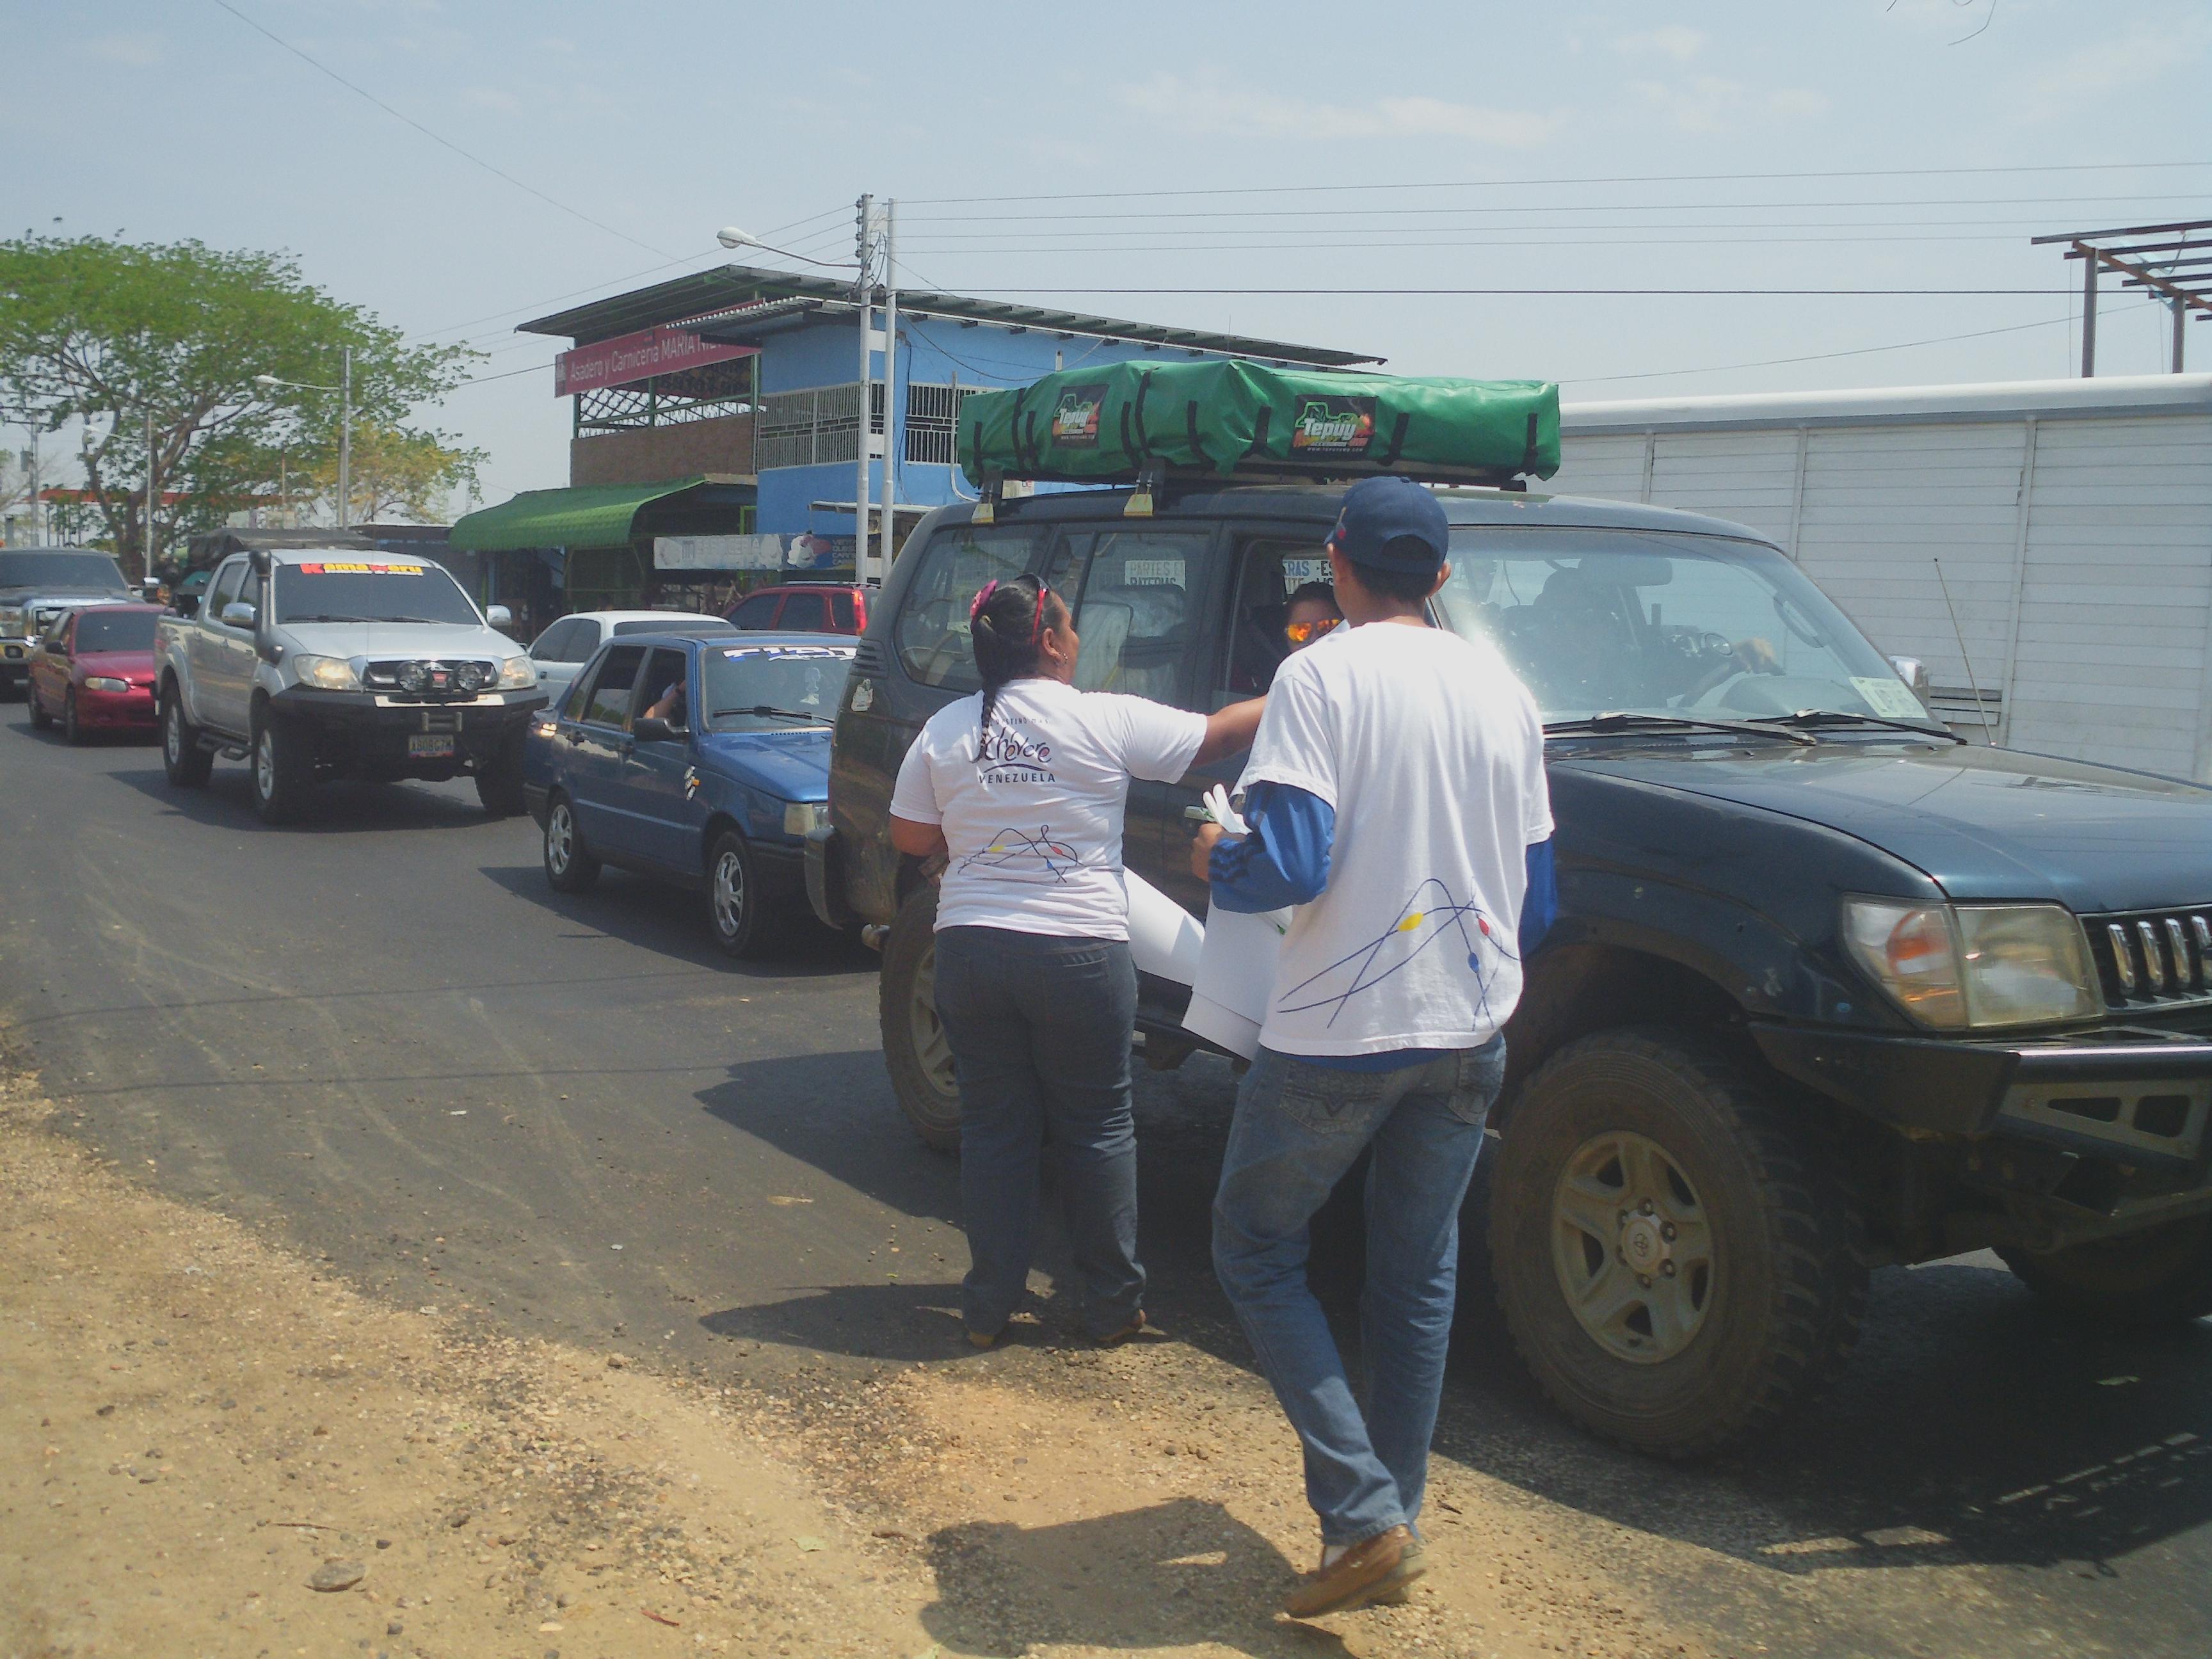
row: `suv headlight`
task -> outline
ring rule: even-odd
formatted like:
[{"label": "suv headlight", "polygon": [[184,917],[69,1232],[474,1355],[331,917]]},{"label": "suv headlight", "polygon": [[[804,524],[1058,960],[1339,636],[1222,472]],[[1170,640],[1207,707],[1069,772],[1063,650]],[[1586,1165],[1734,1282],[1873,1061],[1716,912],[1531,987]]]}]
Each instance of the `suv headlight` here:
[{"label": "suv headlight", "polygon": [[829,822],[829,809],[824,803],[789,803],[784,810],[783,825],[786,834],[803,837],[817,828]]},{"label": "suv headlight", "polygon": [[353,692],[362,689],[361,680],[348,659],[309,653],[296,653],[289,659],[296,679],[301,684],[317,689]]},{"label": "suv headlight", "polygon": [[537,667],[534,660],[526,654],[504,659],[501,667],[496,686],[501,690],[534,688],[538,683]]},{"label": "suv headlight", "polygon": [[2098,981],[2081,924],[2070,912],[2055,904],[1921,905],[1894,900],[1850,898],[1844,904],[1844,935],[1850,954],[1916,1021],[1939,1030],[2009,1027],[2091,1017],[2102,1011]]}]

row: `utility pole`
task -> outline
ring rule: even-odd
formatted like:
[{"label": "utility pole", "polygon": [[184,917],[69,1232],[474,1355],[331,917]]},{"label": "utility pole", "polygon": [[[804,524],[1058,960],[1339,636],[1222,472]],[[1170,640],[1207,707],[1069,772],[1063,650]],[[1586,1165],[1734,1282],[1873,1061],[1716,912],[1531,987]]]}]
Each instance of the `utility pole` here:
[{"label": "utility pole", "polygon": [[884,448],[879,580],[887,580],[894,556],[896,463],[900,452],[898,386],[896,367],[897,344],[898,291],[896,262],[896,200],[887,199],[884,209],[883,240],[885,288],[884,372]]},{"label": "utility pole", "polygon": [[31,545],[43,547],[46,544],[43,501],[40,492],[39,435],[38,428],[34,425],[29,428],[30,444],[25,453],[25,469],[32,512],[31,528]]},{"label": "utility pole", "polygon": [[872,297],[873,198],[865,192],[856,202],[858,222],[856,248],[858,268],[854,292],[858,312],[860,343],[859,403],[856,438],[857,467],[855,501],[855,581],[866,581],[869,561],[870,453],[872,425]]},{"label": "utility pole", "polygon": [[2184,301],[2178,297],[2169,301],[2172,316],[2171,373],[2179,374],[2185,372],[2185,326],[2186,320],[2186,308]]},{"label": "utility pole", "polygon": [[147,446],[143,574],[152,574],[156,556],[157,465],[154,414],[149,405],[146,416],[146,442]]},{"label": "utility pole", "polygon": [[341,530],[349,526],[350,506],[351,347],[344,347],[341,385],[342,411],[338,471],[337,525]]},{"label": "utility pole", "polygon": [[2084,276],[2081,347],[2082,378],[2092,378],[2094,374],[2099,263],[2094,253],[2085,250],[2083,253]]}]

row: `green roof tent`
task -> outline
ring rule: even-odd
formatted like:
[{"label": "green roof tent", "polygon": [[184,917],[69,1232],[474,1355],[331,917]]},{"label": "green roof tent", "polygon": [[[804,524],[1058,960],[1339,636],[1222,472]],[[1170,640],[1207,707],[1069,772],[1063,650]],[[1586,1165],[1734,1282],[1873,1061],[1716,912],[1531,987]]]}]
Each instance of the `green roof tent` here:
[{"label": "green roof tent", "polygon": [[[693,534],[736,532],[739,510],[754,504],[754,486],[710,475],[694,476],[651,483],[575,487],[523,492],[504,503],[463,516],[453,527],[449,544],[457,550],[490,552],[529,549],[623,547],[640,535],[652,533]],[[643,526],[637,522],[641,513],[650,520]]]}]

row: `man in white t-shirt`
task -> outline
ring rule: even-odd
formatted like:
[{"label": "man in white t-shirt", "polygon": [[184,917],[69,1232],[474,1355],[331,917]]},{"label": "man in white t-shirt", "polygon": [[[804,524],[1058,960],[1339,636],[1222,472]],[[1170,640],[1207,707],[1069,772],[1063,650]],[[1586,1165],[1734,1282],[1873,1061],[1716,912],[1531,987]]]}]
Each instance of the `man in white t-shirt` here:
[{"label": "man in white t-shirt", "polygon": [[[1454,1306],[1458,1218],[1505,1065],[1502,1028],[1521,994],[1522,956],[1550,917],[1550,819],[1539,710],[1496,650],[1427,625],[1425,603],[1448,577],[1449,523],[1433,494],[1410,481],[1382,477],[1352,486],[1328,544],[1339,604],[1348,623],[1282,665],[1242,781],[1249,835],[1231,838],[1208,825],[1193,854],[1218,908],[1255,913],[1293,905],[1254,1066],[1242,1085],[1213,1212],[1216,1271],[1304,1448],[1309,1498],[1322,1522],[1322,1563],[1285,1604],[1297,1616],[1397,1599],[1423,1569],[1418,1522]],[[1363,1322],[1366,1395],[1356,1393],[1306,1277],[1309,1221],[1364,1150],[1371,1149]]]}]

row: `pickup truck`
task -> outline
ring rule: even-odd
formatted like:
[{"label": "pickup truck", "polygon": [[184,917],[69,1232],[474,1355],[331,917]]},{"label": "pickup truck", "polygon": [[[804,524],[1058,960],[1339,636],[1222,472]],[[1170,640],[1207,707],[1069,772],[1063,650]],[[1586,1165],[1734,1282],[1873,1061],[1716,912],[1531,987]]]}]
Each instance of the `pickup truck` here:
[{"label": "pickup truck", "polygon": [[129,603],[136,598],[112,556],[93,550],[74,548],[0,549],[0,689],[26,685],[29,662],[37,641],[58,616],[70,610],[94,605]]},{"label": "pickup truck", "polygon": [[545,704],[532,660],[495,629],[510,619],[502,606],[485,616],[442,567],[423,560],[330,549],[258,549],[234,554],[219,565],[194,616],[165,615],[157,624],[155,653],[165,772],[173,787],[204,787],[216,757],[251,758],[253,804],[266,823],[291,819],[315,781],[342,777],[381,781],[473,775],[484,810],[498,817],[522,811],[522,739],[532,714]]}]

